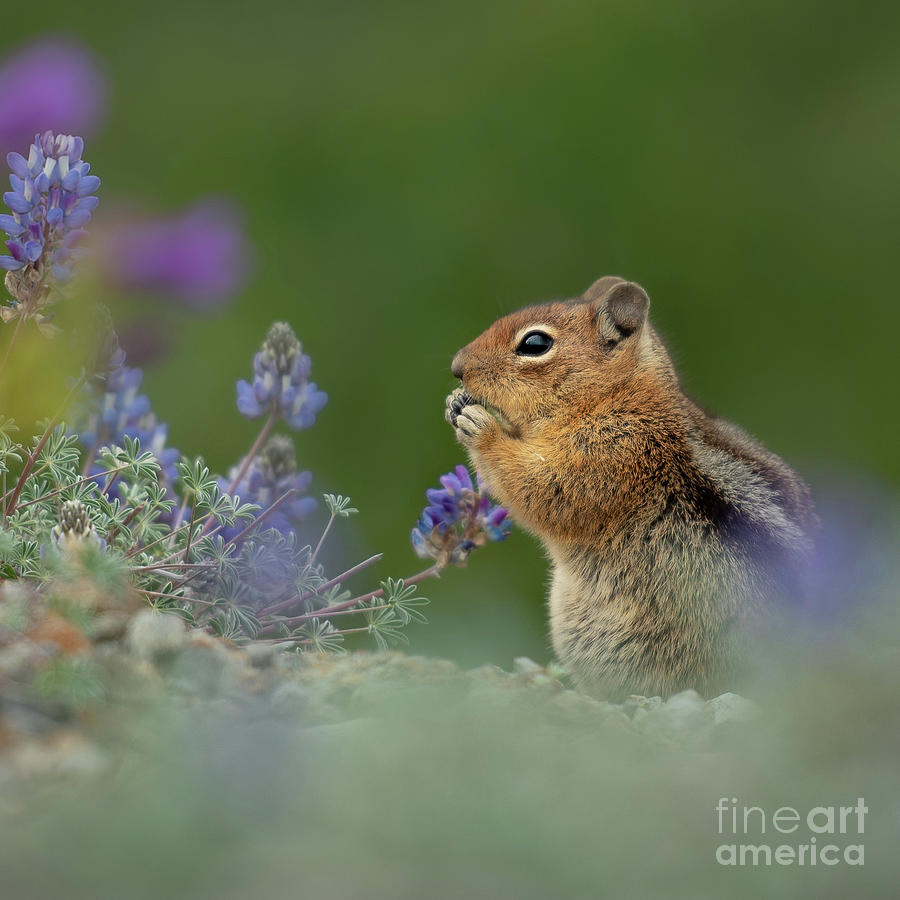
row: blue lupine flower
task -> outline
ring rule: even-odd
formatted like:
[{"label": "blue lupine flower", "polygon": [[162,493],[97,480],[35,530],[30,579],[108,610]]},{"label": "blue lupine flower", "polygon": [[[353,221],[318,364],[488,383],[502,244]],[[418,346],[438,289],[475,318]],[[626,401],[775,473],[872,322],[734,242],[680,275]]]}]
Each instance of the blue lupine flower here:
[{"label": "blue lupine flower", "polygon": [[450,564],[464,565],[472,550],[485,544],[488,540],[497,541],[505,539],[512,527],[505,508],[491,504],[480,476],[474,485],[466,466],[458,465],[455,470],[440,477],[442,488],[426,490],[428,503],[411,535],[413,547],[419,558],[433,558],[440,567]]},{"label": "blue lupine flower", "polygon": [[[308,489],[312,476],[309,471],[298,471],[294,445],[290,438],[276,434],[268,442],[253,461],[244,477],[233,490],[233,494],[240,497],[242,501],[258,504],[263,512],[290,489],[297,491],[295,495],[265,517],[263,528],[274,528],[287,537],[300,521],[316,508],[316,499],[302,495]],[[245,523],[230,529],[223,529],[224,538],[230,539],[246,527]],[[237,473],[238,467],[231,469],[228,480],[219,479],[220,488],[225,491]]]},{"label": "blue lupine flower", "polygon": [[70,135],[57,135],[48,131],[36,136],[27,158],[16,152],[8,154],[7,161],[12,171],[10,178],[11,190],[5,193],[3,198],[12,215],[0,215],[0,227],[11,238],[5,243],[10,255],[0,256],[0,268],[14,272],[27,266],[50,270],[56,280],[65,281],[70,277],[69,263],[76,253],[77,245],[85,234],[84,228],[100,200],[94,194],[100,185],[100,178],[89,173],[90,165],[82,160],[83,138]]},{"label": "blue lupine flower", "polygon": [[254,357],[254,376],[252,384],[244,380],[237,381],[237,406],[240,413],[251,419],[273,412],[282,417],[293,429],[302,429],[313,425],[316,415],[327,403],[327,394],[319,390],[316,384],[309,381],[312,360],[302,352],[301,344],[288,323],[276,322],[270,329],[260,351]]},{"label": "blue lupine flower", "polygon": [[143,375],[142,370],[124,366],[125,355],[115,343],[105,381],[99,386],[92,386],[87,389],[88,398],[82,409],[82,420],[78,430],[80,442],[91,451],[103,445],[122,444],[125,436],[139,439],[142,449],[151,451],[159,462],[164,478],[172,485],[177,479],[176,464],[180,457],[179,450],[167,446],[167,425],[160,423],[152,411],[148,397],[139,391]]}]

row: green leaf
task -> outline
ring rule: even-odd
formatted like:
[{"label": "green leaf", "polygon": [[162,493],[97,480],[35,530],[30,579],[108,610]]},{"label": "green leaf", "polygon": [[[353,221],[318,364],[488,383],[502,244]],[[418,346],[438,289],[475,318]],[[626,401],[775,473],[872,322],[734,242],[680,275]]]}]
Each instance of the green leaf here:
[{"label": "green leaf", "polygon": [[[392,607],[377,609],[367,609],[363,606],[362,610],[368,623],[368,631],[374,638],[379,649],[388,649],[393,646],[408,644],[408,639],[401,629],[404,623],[397,615]],[[376,606],[383,606],[382,602],[376,598],[370,601],[367,605]]]},{"label": "green leaf", "polygon": [[343,636],[329,621],[313,618],[309,624],[297,631],[297,635],[311,642],[312,649],[318,652],[329,653],[343,652]]},{"label": "green leaf", "polygon": [[358,513],[358,509],[349,505],[351,501],[349,497],[345,497],[341,495],[336,495],[327,493],[322,496],[332,515],[336,517],[347,517]]},{"label": "green leaf", "polygon": [[413,622],[427,624],[427,618],[418,608],[427,605],[431,602],[427,598],[417,595],[417,585],[405,585],[402,579],[396,580],[389,578],[381,583],[384,593],[384,602],[390,605],[403,625],[407,625]]}]

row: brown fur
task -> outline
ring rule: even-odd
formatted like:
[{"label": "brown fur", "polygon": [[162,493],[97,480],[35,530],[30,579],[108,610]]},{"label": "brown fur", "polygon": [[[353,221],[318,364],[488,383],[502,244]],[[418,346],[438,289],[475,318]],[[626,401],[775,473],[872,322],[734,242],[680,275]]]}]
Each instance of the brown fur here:
[{"label": "brown fur", "polygon": [[[741,626],[767,607],[776,594],[793,590],[792,580],[808,550],[815,517],[808,489],[796,473],[735,425],[710,417],[682,393],[668,353],[646,317],[649,301],[639,285],[605,277],[575,299],[529,307],[502,318],[458,353],[451,368],[464,385],[448,397],[448,418],[495,498],[544,543],[554,569],[549,604],[554,650],[585,689],[606,694],[668,694],[691,686],[705,693],[729,687],[742,652]],[[524,357],[514,352],[521,335],[539,324],[555,341],[546,356]]]}]

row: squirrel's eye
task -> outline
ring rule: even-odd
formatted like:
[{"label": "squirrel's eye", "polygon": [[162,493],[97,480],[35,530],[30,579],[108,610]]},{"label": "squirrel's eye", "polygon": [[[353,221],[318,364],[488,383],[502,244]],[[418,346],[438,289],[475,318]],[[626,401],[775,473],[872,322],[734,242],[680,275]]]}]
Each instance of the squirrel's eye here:
[{"label": "squirrel's eye", "polygon": [[540,331],[531,331],[522,338],[516,350],[516,355],[535,356],[544,354],[552,347],[554,342],[552,337],[545,333]]}]

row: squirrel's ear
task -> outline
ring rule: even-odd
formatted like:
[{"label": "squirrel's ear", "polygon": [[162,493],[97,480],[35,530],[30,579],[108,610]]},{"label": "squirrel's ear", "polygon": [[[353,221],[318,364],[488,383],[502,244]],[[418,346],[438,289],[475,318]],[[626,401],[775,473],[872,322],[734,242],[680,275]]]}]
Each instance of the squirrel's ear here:
[{"label": "squirrel's ear", "polygon": [[608,293],[613,286],[623,283],[626,280],[618,276],[605,276],[600,278],[590,285],[581,296],[571,302],[589,303],[596,302],[603,299]]},{"label": "squirrel's ear", "polygon": [[645,323],[650,304],[649,297],[642,287],[636,283],[619,281],[612,286],[598,304],[597,319],[598,329],[602,337],[609,342],[616,343],[637,331]]}]

